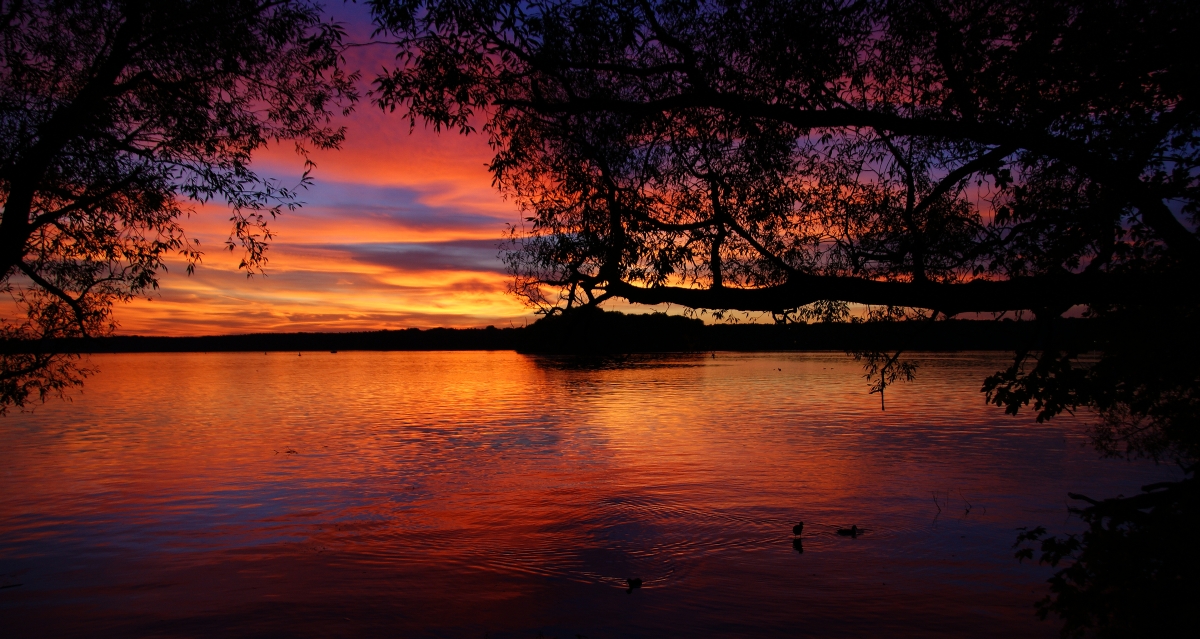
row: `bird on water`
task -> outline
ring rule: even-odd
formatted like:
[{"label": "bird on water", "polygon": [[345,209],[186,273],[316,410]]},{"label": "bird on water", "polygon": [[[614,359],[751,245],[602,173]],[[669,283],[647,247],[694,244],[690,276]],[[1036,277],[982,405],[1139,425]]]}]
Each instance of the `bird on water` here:
[{"label": "bird on water", "polygon": [[856,538],[863,531],[857,527],[858,526],[853,524],[851,528],[842,528],[837,530],[837,534],[841,536],[848,536],[852,538]]},{"label": "bird on water", "polygon": [[636,589],[641,588],[642,584],[642,578],[630,578],[626,580],[628,585],[627,594],[631,594],[635,588]]},{"label": "bird on water", "polygon": [[792,531],[795,536],[799,536],[802,534],[804,523],[800,522],[793,526]]}]

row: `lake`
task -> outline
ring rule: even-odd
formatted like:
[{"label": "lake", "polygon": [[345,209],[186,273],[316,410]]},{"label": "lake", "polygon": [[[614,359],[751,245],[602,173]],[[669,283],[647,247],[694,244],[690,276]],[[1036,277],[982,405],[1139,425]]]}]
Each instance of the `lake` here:
[{"label": "lake", "polygon": [[[886,412],[869,392],[859,364],[839,353],[714,354],[635,359],[600,365],[498,352],[103,354],[90,360],[101,370],[75,398],[0,418],[0,613],[6,637],[615,637],[762,636],[872,637],[1057,636],[1058,623],[1037,620],[1032,603],[1045,595],[1049,569],[1012,559],[1016,527],[1044,525],[1054,533],[1081,529],[1067,514],[1067,490],[1100,497],[1135,493],[1142,484],[1176,476],[1168,468],[1099,457],[1086,443],[1085,416],[1036,424],[1028,413],[1015,418],[983,403],[982,379],[1007,364],[1003,354],[918,354],[918,379],[888,390]],[[802,554],[793,547],[792,525],[803,520]],[[854,539],[835,532],[853,524],[866,531]]]}]

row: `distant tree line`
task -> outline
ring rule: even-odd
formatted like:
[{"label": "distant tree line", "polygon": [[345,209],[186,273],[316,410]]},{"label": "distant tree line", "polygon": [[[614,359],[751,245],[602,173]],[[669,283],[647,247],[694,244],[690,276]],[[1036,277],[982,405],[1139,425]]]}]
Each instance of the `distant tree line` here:
[{"label": "distant tree line", "polygon": [[[187,352],[410,351],[435,350],[510,350],[528,354],[614,358],[640,354],[708,355],[712,351],[847,351],[903,349],[923,351],[1009,351],[1040,341],[1040,326],[1033,322],[952,320],[940,323],[935,332],[917,323],[711,324],[678,315],[654,314],[627,314],[597,310],[545,317],[527,327],[443,328],[327,333],[272,333],[183,337],[161,337],[124,335],[65,338],[49,341],[0,341],[0,352],[11,354],[35,352],[92,353]],[[1095,323],[1085,319],[1065,320],[1072,347],[1086,352],[1096,340]]]}]

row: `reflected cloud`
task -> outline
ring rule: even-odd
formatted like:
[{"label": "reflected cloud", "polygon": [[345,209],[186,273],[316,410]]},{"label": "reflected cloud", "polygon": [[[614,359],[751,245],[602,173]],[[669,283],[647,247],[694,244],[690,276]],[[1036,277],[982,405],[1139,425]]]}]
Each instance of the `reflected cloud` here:
[{"label": "reflected cloud", "polygon": [[530,360],[539,368],[549,371],[595,371],[688,368],[706,367],[710,355],[706,353],[663,353],[658,354],[592,355],[545,355],[537,354],[529,355]]}]

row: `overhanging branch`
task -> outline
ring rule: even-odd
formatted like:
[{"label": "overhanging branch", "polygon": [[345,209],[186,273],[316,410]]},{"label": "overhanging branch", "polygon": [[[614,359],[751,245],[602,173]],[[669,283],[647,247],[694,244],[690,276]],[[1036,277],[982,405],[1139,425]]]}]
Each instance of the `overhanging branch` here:
[{"label": "overhanging branch", "polygon": [[785,284],[753,289],[726,288],[718,289],[699,289],[669,286],[639,287],[623,281],[610,282],[603,286],[606,292],[634,303],[651,305],[667,303],[696,308],[770,312],[798,307],[824,300],[834,300],[860,304],[900,306],[936,310],[948,316],[972,312],[1001,312],[1021,310],[1060,313],[1074,305],[1161,296],[1195,296],[1176,278],[1119,276],[1102,273],[1081,273],[955,283],[879,281],[853,277],[809,275],[793,275]]}]

